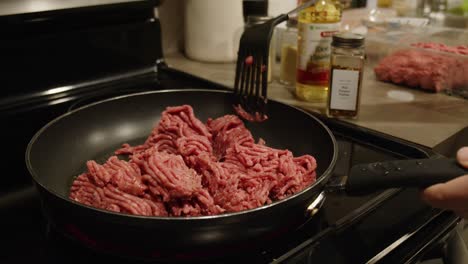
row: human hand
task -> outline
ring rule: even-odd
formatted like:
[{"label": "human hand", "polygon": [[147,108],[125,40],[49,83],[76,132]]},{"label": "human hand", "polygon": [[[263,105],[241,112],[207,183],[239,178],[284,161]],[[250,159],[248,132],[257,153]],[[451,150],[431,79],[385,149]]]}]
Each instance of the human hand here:
[{"label": "human hand", "polygon": [[[422,199],[432,206],[436,208],[446,209],[454,211],[458,215],[464,218],[468,219],[468,174],[461,176],[447,182],[433,185],[422,191]],[[468,168],[468,147],[462,147],[457,153],[457,160],[463,167]]]}]

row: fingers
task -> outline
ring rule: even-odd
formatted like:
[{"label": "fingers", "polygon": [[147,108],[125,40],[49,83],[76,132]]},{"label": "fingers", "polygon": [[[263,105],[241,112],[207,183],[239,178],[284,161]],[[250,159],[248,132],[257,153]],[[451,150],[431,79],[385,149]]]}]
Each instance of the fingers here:
[{"label": "fingers", "polygon": [[[468,218],[468,175],[464,175],[454,179],[445,183],[437,184],[429,187],[422,191],[422,199],[434,207],[452,210],[460,216],[464,218]],[[466,168],[468,168],[468,147],[462,147],[457,153],[457,161]]]},{"label": "fingers", "polygon": [[468,174],[463,176],[459,177],[445,183],[436,184],[425,189],[422,193],[422,199],[434,207],[439,208],[450,209],[456,211],[468,211]]},{"label": "fingers", "polygon": [[460,164],[466,168],[468,168],[468,147],[464,147],[460,149],[459,149],[457,153],[457,159]]}]

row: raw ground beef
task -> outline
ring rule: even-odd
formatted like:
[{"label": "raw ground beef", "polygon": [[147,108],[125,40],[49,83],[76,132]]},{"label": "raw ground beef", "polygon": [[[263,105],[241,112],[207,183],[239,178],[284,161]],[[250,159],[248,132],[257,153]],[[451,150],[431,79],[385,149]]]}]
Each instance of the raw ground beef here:
[{"label": "raw ground beef", "polygon": [[[376,76],[379,80],[437,92],[444,90],[449,90],[468,86],[468,56],[463,56],[468,54],[468,46],[462,46],[452,47],[441,44],[433,43],[415,43],[412,46],[422,49],[408,49],[397,51],[382,59],[374,69]],[[424,49],[439,51],[439,53],[435,52],[425,51]],[[451,53],[461,55],[457,56],[443,53]]]},{"label": "raw ground beef", "polygon": [[317,166],[314,158],[309,155],[294,157],[290,151],[269,148],[261,138],[256,144],[254,138],[241,120],[236,115],[228,115],[208,120],[206,125],[196,118],[192,108],[187,105],[173,107],[168,107],[144,144],[137,146],[124,145],[114,153],[118,155],[128,155],[128,161],[112,156],[102,165],[92,161],[87,162],[88,170],[75,179],[70,190],[70,198],[81,203],[106,210],[136,215],[157,216],[190,216],[211,215],[252,209],[287,197],[302,190],[316,180],[315,170]]},{"label": "raw ground beef", "polygon": [[262,122],[267,120],[268,118],[268,116],[264,114],[258,113],[260,112],[255,112],[255,114],[251,114],[244,110],[241,105],[236,105],[238,106],[234,106],[234,108],[236,112],[237,115],[246,120],[252,122]]}]

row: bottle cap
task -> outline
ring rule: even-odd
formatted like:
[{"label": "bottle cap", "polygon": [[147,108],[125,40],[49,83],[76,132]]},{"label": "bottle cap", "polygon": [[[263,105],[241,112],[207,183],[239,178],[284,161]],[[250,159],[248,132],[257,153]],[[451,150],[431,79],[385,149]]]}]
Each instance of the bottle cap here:
[{"label": "bottle cap", "polygon": [[343,47],[354,48],[361,47],[364,43],[364,36],[362,35],[349,32],[341,32],[333,35],[332,40],[332,46],[339,47]]}]

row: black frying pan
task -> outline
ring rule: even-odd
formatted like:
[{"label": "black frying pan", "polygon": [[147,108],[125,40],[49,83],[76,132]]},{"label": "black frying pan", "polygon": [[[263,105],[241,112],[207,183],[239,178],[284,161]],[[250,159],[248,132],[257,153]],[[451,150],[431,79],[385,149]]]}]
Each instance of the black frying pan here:
[{"label": "black frying pan", "polygon": [[[291,230],[305,222],[307,209],[319,196],[332,172],[337,158],[337,146],[333,135],[325,125],[313,116],[299,109],[271,100],[268,105],[269,119],[264,123],[246,123],[255,138],[262,137],[269,146],[289,149],[296,155],[311,154],[317,159],[317,182],[301,192],[284,200],[243,212],[201,217],[148,217],[120,214],[86,206],[68,199],[68,192],[74,176],[84,172],[86,160],[94,159],[103,162],[123,143],[138,144],[144,141],[159,118],[162,111],[168,106],[187,104],[193,105],[196,116],[203,121],[210,117],[217,117],[233,113],[231,93],[223,91],[201,90],[173,90],[142,93],[118,97],[89,105],[70,112],[50,122],[33,137],[26,151],[26,163],[43,201],[44,213],[58,230],[96,249],[116,252],[126,255],[156,258],[171,258],[200,257],[226,253],[220,250],[264,242]],[[433,164],[426,159],[422,165],[381,164],[353,168],[348,183],[351,191],[374,190],[373,185],[384,188],[396,186],[387,180],[391,176],[402,180],[397,181],[397,186],[408,184],[414,186],[429,185],[435,181],[420,181],[403,174],[416,167],[420,170]],[[447,172],[431,178],[437,182],[448,179],[440,176],[459,176],[464,171],[452,160],[440,160]],[[380,171],[386,177],[380,177],[383,181],[373,181],[375,174]]]}]

